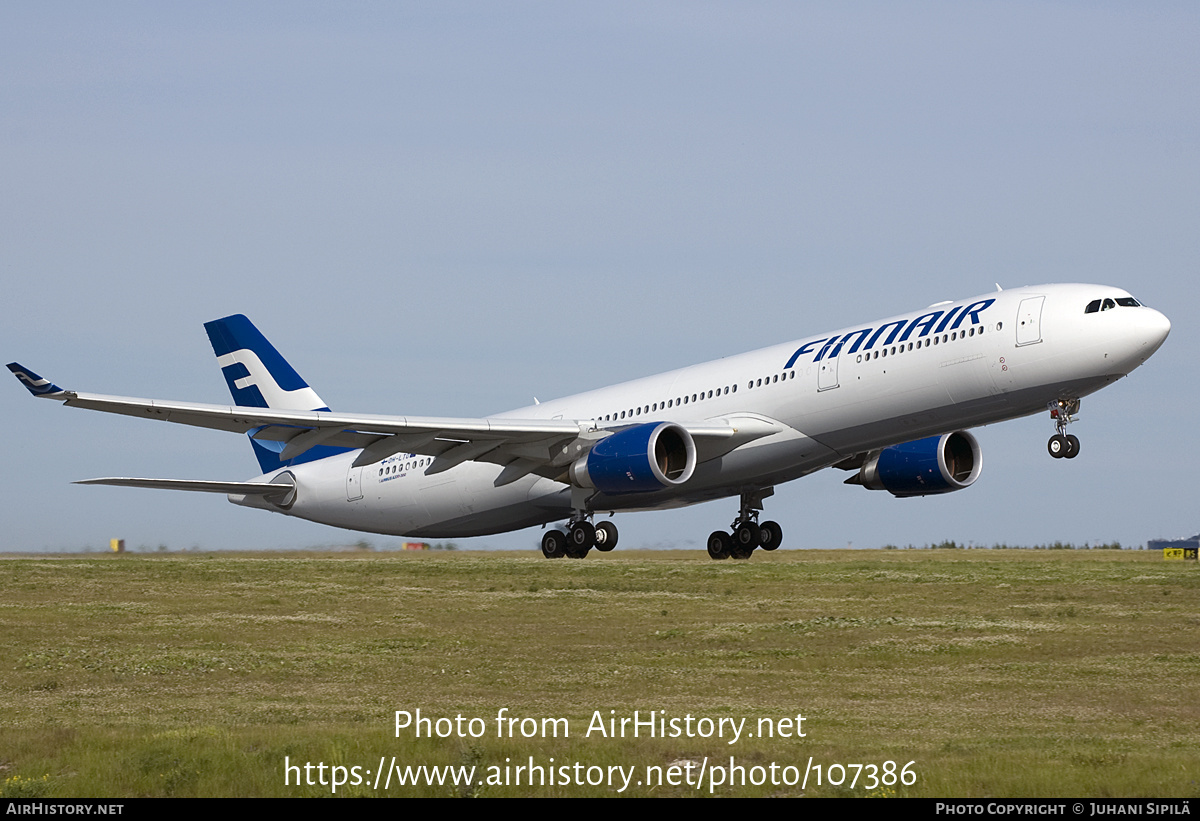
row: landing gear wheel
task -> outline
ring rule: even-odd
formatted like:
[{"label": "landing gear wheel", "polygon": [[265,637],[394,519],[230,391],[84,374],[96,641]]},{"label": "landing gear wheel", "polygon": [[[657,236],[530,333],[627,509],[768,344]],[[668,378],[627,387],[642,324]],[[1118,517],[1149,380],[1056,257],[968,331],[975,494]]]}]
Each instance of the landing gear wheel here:
[{"label": "landing gear wheel", "polygon": [[589,522],[585,520],[574,523],[571,527],[568,533],[569,546],[577,552],[581,551],[585,554],[596,542],[596,531],[594,526]]},{"label": "landing gear wheel", "polygon": [[1071,435],[1066,435],[1065,439],[1067,443],[1067,449],[1065,454],[1065,458],[1072,459],[1078,455],[1080,448],[1080,443],[1078,437]]},{"label": "landing gear wheel", "polygon": [[567,542],[566,536],[563,532],[556,530],[550,530],[544,534],[541,547],[544,557],[551,559],[562,558],[565,554],[565,550]]},{"label": "landing gear wheel", "polygon": [[589,522],[581,521],[572,525],[566,537],[567,541],[565,549],[566,557],[574,559],[580,559],[585,558],[595,542],[595,529]]},{"label": "landing gear wheel", "polygon": [[708,553],[713,560],[723,560],[730,557],[733,546],[733,540],[729,533],[722,531],[715,531],[708,537],[707,547]]},{"label": "landing gear wheel", "polygon": [[604,521],[595,526],[595,549],[605,552],[613,550],[617,544],[618,538],[618,529],[612,522]]},{"label": "landing gear wheel", "polygon": [[734,554],[735,558],[739,557],[737,553],[744,552],[748,556],[759,545],[761,528],[756,523],[749,521],[743,521],[737,525],[733,532],[732,539],[737,550]]},{"label": "landing gear wheel", "polygon": [[760,547],[765,550],[772,551],[778,548],[782,541],[783,536],[781,526],[777,523],[773,521],[767,521],[761,526],[760,533]]},{"label": "landing gear wheel", "polygon": [[1068,438],[1060,434],[1056,434],[1050,438],[1047,444],[1047,448],[1050,455],[1054,458],[1063,458],[1067,453],[1069,449]]}]

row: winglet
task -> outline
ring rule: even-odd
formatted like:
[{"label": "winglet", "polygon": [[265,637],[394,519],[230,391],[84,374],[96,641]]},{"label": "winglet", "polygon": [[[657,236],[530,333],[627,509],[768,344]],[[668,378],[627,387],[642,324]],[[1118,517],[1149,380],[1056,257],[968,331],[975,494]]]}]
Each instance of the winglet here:
[{"label": "winglet", "polygon": [[13,362],[7,365],[8,369],[18,378],[33,395],[37,397],[60,398],[66,393],[63,389],[17,363]]}]

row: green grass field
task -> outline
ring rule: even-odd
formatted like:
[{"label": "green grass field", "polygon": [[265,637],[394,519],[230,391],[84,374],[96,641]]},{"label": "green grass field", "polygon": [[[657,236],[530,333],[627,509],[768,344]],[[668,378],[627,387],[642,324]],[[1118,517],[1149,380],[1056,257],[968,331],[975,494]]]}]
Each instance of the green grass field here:
[{"label": "green grass field", "polygon": [[[11,558],[0,562],[0,790],[4,796],[329,796],[330,786],[285,785],[284,763],[359,766],[360,785],[342,784],[336,795],[615,795],[621,785],[548,784],[554,767],[623,767],[634,773],[625,795],[1070,796],[1200,797],[1200,567],[1131,551],[759,551],[750,562],[713,562],[699,552],[617,552],[580,561],[546,561],[533,552],[318,555],[129,555]],[[745,731],[802,713],[804,738],[712,738],[584,737],[593,715],[631,717],[635,710],[674,718],[745,719]],[[389,764],[476,766],[474,784],[372,787],[382,757]],[[424,717],[479,718],[480,738],[415,738],[411,728],[396,736],[394,712],[419,710]],[[570,737],[497,737],[496,715],[567,719]],[[884,783],[882,773],[851,767],[889,761],[915,774],[915,784]],[[664,781],[671,766],[708,772],[702,788]],[[533,757],[547,783],[513,785],[513,769]],[[714,778],[728,780],[731,755],[748,782],[710,786]],[[808,785],[782,782],[808,771]]]}]

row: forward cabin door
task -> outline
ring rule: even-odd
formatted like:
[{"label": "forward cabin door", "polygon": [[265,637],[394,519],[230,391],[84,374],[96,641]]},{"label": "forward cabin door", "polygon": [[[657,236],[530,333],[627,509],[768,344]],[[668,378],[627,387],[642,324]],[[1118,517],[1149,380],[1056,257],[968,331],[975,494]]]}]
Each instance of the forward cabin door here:
[{"label": "forward cabin door", "polygon": [[818,392],[839,387],[838,374],[838,364],[840,356],[824,360],[819,363],[818,378]]},{"label": "forward cabin door", "polygon": [[1042,341],[1040,325],[1045,296],[1029,297],[1022,300],[1019,307],[1016,328],[1016,346],[1022,346],[1038,343]]}]

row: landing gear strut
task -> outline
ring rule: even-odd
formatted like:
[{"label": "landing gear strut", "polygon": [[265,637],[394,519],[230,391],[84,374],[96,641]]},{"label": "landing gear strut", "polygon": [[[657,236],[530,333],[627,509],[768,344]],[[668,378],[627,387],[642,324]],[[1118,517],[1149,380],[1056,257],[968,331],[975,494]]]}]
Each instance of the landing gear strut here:
[{"label": "landing gear strut", "polygon": [[773,488],[744,490],[740,496],[739,514],[731,526],[731,532],[715,531],[709,536],[707,547],[710,557],[715,560],[722,560],[727,558],[748,559],[756,548],[775,550],[782,541],[782,527],[772,520],[759,525],[758,521],[763,499],[773,495]]},{"label": "landing gear strut", "polygon": [[1064,458],[1073,459],[1079,454],[1080,444],[1078,437],[1065,433],[1066,426],[1074,421],[1074,417],[1079,411],[1080,403],[1079,399],[1064,399],[1049,403],[1048,407],[1051,417],[1055,421],[1057,433],[1048,440],[1047,447],[1049,454],[1054,458]]}]

